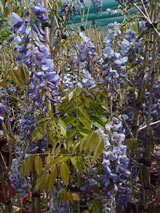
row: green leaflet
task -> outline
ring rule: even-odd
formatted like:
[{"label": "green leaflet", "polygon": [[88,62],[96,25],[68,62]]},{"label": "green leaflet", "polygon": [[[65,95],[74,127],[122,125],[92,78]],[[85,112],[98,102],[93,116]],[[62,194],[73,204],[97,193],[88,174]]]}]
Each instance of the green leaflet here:
[{"label": "green leaflet", "polygon": [[48,187],[46,188],[51,189],[56,181],[56,180],[58,173],[56,166],[55,168],[51,170],[49,174],[51,174],[49,176]]},{"label": "green leaflet", "polygon": [[60,119],[59,120],[60,127],[61,131],[61,134],[66,137],[66,133],[67,129],[66,131],[66,125],[64,121]]},{"label": "green leaflet", "polygon": [[40,178],[37,178],[35,188],[36,191],[40,189],[41,190],[45,190],[47,187],[50,174],[48,172],[46,175]]},{"label": "green leaflet", "polygon": [[67,116],[67,117],[63,119],[65,120],[63,120],[66,125],[68,126],[72,124],[73,124],[73,122],[77,119],[75,117],[71,116]]},{"label": "green leaflet", "polygon": [[78,117],[79,121],[88,129],[90,129],[90,122],[84,117]]},{"label": "green leaflet", "polygon": [[35,188],[36,192],[38,190],[43,190],[48,189],[48,190],[52,188],[56,180],[58,174],[57,169],[55,166],[54,168],[53,168],[46,173],[46,174],[42,176],[38,176],[36,180],[36,184]]},{"label": "green leaflet", "polygon": [[82,164],[79,163],[79,159],[77,157],[73,157],[72,159],[71,157],[71,162],[73,166],[74,166],[76,170],[82,174],[83,174],[83,168]]},{"label": "green leaflet", "polygon": [[56,164],[58,166],[60,164],[69,159],[69,157],[60,156],[54,159],[53,157],[53,160],[49,161],[51,162],[46,165],[44,171],[38,176],[43,176],[44,175],[54,168],[55,168]]},{"label": "green leaflet", "polygon": [[70,101],[74,98],[80,95],[80,94],[82,90],[78,87],[74,89],[70,92],[69,91],[68,97],[69,102]]},{"label": "green leaflet", "polygon": [[67,193],[65,189],[63,188],[59,190],[58,193],[58,202],[60,206],[66,202],[67,198]]},{"label": "green leaflet", "polygon": [[83,106],[79,106],[78,108],[79,110],[86,119],[89,120],[89,116],[87,112]]},{"label": "green leaflet", "polygon": [[41,158],[39,154],[37,155],[36,156],[34,160],[35,169],[38,176],[41,172],[43,167],[43,163]]},{"label": "green leaflet", "polygon": [[88,151],[90,155],[91,154],[93,155],[93,159],[97,160],[101,155],[104,149],[104,144],[103,137],[97,133],[93,131],[91,133],[81,139],[80,144],[80,152],[83,152],[83,150],[86,154]]},{"label": "green leaflet", "polygon": [[93,115],[90,117],[91,121],[91,122],[95,127],[100,128],[104,128],[107,118],[106,120],[105,117],[99,117],[95,115]]},{"label": "green leaflet", "polygon": [[36,127],[35,128],[33,131],[32,136],[32,141],[31,142],[37,141],[43,139],[46,133],[46,123],[47,125],[46,121],[45,123],[40,124]]},{"label": "green leaflet", "polygon": [[94,152],[93,159],[96,160],[100,157],[104,149],[104,141],[102,136],[100,136],[99,141],[99,142],[96,146]]},{"label": "green leaflet", "polygon": [[80,128],[80,132],[79,130],[80,135],[85,136],[87,136],[91,131],[91,130],[84,128]]},{"label": "green leaflet", "polygon": [[67,138],[69,139],[75,135],[76,134],[76,130],[74,129],[69,129],[67,132]]},{"label": "green leaflet", "polygon": [[65,185],[68,185],[69,181],[69,170],[68,165],[64,162],[63,161],[60,167],[60,175]]},{"label": "green leaflet", "polygon": [[95,149],[95,148],[99,142],[99,136],[96,132],[92,138],[92,142],[90,144],[89,151],[90,155],[92,153],[94,153]]},{"label": "green leaflet", "polygon": [[20,169],[20,173],[22,176],[27,175],[29,175],[31,171],[32,167],[32,161],[30,155],[29,157],[25,159]]},{"label": "green leaflet", "polygon": [[96,136],[95,132],[91,132],[87,137],[84,143],[83,144],[83,150],[86,152],[89,150],[93,140],[94,140],[95,134]]},{"label": "green leaflet", "polygon": [[92,132],[87,135],[88,136],[83,137],[81,141],[80,142],[80,152],[85,151],[85,152],[88,151],[90,144],[92,140],[92,136],[93,138],[95,133],[92,131]]}]

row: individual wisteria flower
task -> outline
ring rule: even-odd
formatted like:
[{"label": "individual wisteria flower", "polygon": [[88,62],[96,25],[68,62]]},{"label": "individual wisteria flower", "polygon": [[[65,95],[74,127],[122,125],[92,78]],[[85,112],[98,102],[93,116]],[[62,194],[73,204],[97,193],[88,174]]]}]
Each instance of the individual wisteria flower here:
[{"label": "individual wisteria flower", "polygon": [[20,28],[23,22],[23,20],[19,17],[20,16],[15,13],[13,11],[11,17],[10,15],[8,19],[8,23],[11,27],[11,28],[15,29],[18,28],[16,29]]}]

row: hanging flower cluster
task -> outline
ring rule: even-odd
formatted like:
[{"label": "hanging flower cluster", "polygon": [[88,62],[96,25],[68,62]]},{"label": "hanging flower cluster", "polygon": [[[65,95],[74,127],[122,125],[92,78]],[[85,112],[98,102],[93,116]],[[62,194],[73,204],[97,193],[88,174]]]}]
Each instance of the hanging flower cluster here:
[{"label": "hanging flower cluster", "polygon": [[[23,118],[19,122],[20,129],[19,130],[20,138],[20,142],[16,148],[17,160],[20,167],[16,167],[17,162],[13,163],[13,165],[11,169],[12,173],[10,177],[14,188],[19,190],[20,193],[23,193],[28,185],[24,179],[25,178],[20,178],[20,172],[19,170],[24,159],[27,157],[28,153],[32,154],[34,153],[41,152],[46,150],[46,137],[40,142],[42,145],[40,151],[39,148],[38,140],[31,144],[32,136],[33,131],[36,126],[35,122],[37,118],[36,113],[38,113],[39,118],[48,112],[47,109],[48,100],[54,104],[58,101],[56,97],[60,95],[57,91],[57,87],[56,84],[58,83],[59,77],[54,70],[54,65],[48,50],[45,39],[45,33],[40,26],[40,22],[44,22],[49,19],[45,16],[46,10],[43,6],[36,2],[30,9],[25,11],[25,18],[20,18],[17,14],[13,12],[11,16],[8,18],[8,22],[11,27],[11,31],[13,35],[8,39],[14,43],[15,49],[18,55],[16,59],[20,67],[26,65],[28,72],[29,76],[29,80],[25,83],[27,89],[26,93],[28,97],[28,108],[25,110]],[[30,17],[30,13],[34,14],[35,18],[35,23],[33,23]],[[28,141],[28,146],[26,142],[26,141]],[[19,185],[21,182],[21,188]]]},{"label": "hanging flower cluster", "polygon": [[125,82],[124,78],[128,78],[128,74],[126,71],[126,65],[128,61],[134,60],[133,56],[137,54],[140,50],[140,47],[141,43],[139,42],[135,42],[136,38],[136,36],[135,32],[131,30],[127,30],[122,41],[117,41],[117,37],[121,35],[120,26],[116,23],[112,24],[109,24],[108,27],[109,28],[108,33],[104,40],[105,44],[106,44],[104,49],[103,50],[103,54],[105,58],[103,63],[102,66],[103,71],[105,71],[103,78],[105,79],[104,82],[109,90],[111,89],[111,90],[117,94],[119,94],[120,90],[120,89],[119,85],[123,85]]},{"label": "hanging flower cluster", "polygon": [[98,72],[97,63],[99,62],[95,47],[91,41],[85,34],[84,32],[80,32],[78,36],[78,40],[80,36],[81,40],[76,43],[75,48],[70,48],[70,46],[68,47],[67,52],[67,61],[70,63],[66,63],[64,67],[65,72],[64,73],[62,85],[65,90],[66,91],[78,86],[78,87],[82,88],[89,89],[97,84],[97,82],[99,79],[97,75],[95,74]]},{"label": "hanging flower cluster", "polygon": [[25,83],[29,86],[28,93],[30,97],[35,104],[36,107],[40,109],[43,114],[46,110],[45,101],[47,98],[54,102],[52,97],[59,95],[56,91],[57,87],[56,87],[59,77],[54,70],[54,66],[50,56],[48,52],[48,49],[45,43],[45,32],[41,28],[38,20],[45,21],[48,19],[44,15],[46,9],[38,4],[30,8],[33,14],[34,13],[37,19],[35,24],[32,24],[33,30],[30,26],[31,22],[28,11],[26,11],[26,16],[23,21],[17,14],[13,13],[9,18],[8,23],[10,24],[12,32],[16,32],[20,35],[18,36],[15,34],[12,38],[15,45],[15,49],[18,53],[17,61],[20,65],[24,64],[28,67],[30,80]]},{"label": "hanging flower cluster", "polygon": [[103,189],[106,193],[105,205],[103,206],[107,206],[111,208],[110,203],[111,205],[111,201],[115,196],[119,190],[122,190],[124,184],[126,184],[129,180],[130,172],[128,168],[129,162],[129,160],[127,156],[127,148],[125,144],[124,145],[125,135],[125,130],[121,122],[118,118],[114,117],[113,118],[111,122],[106,124],[105,129],[99,129],[102,134],[104,139],[105,147],[105,151],[104,151],[102,164],[103,168],[103,173],[105,174],[98,175],[98,176],[101,182],[102,180],[104,185]]}]

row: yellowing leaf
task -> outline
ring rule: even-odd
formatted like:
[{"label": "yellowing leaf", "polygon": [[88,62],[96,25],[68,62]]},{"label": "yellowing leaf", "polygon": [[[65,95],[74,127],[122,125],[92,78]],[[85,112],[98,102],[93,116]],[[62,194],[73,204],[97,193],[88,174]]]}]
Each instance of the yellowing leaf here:
[{"label": "yellowing leaf", "polygon": [[71,157],[71,162],[73,166],[74,166],[76,170],[82,174],[83,174],[83,167],[79,162],[78,158],[77,157],[73,157],[72,159]]},{"label": "yellowing leaf", "polygon": [[71,192],[67,192],[67,200],[69,200],[72,204],[73,202],[73,197]]},{"label": "yellowing leaf", "polygon": [[49,172],[49,177],[48,184],[47,188],[50,189],[51,189],[56,181],[57,176],[58,174],[56,166],[52,171]]},{"label": "yellowing leaf", "polygon": [[88,135],[86,136],[85,136],[81,139],[80,144],[80,152],[82,152],[84,145],[84,144],[86,140]]},{"label": "yellowing leaf", "polygon": [[76,193],[72,193],[73,200],[75,201],[79,201],[80,199],[79,195]]},{"label": "yellowing leaf", "polygon": [[47,159],[47,164],[51,163],[53,159],[52,155],[50,154],[48,154]]},{"label": "yellowing leaf", "polygon": [[64,162],[63,162],[60,167],[60,175],[65,185],[68,185],[69,181],[69,170],[68,165]]},{"label": "yellowing leaf", "polygon": [[41,157],[38,155],[37,155],[34,160],[35,169],[38,176],[41,172],[43,167],[43,163]]},{"label": "yellowing leaf", "polygon": [[95,132],[91,132],[87,137],[83,147],[83,149],[86,153],[87,152],[90,146],[90,145],[92,142],[94,138],[95,134]]},{"label": "yellowing leaf", "polygon": [[90,144],[89,151],[90,154],[95,151],[95,149],[98,143],[99,143],[100,137],[96,132],[94,135],[94,137],[92,137],[92,140]]},{"label": "yellowing leaf", "polygon": [[4,81],[0,82],[0,86],[4,88],[7,88],[7,81],[2,80]]}]

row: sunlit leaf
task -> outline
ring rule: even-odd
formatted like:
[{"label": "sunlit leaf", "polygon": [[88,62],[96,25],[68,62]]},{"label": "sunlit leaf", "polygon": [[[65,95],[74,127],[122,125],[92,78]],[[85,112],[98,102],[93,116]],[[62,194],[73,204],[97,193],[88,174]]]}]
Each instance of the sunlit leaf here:
[{"label": "sunlit leaf", "polygon": [[51,189],[56,181],[57,176],[58,174],[56,166],[54,169],[50,171],[49,176],[48,184],[47,188],[50,189]]},{"label": "sunlit leaf", "polygon": [[39,175],[42,170],[43,166],[43,163],[41,157],[38,155],[37,154],[34,160],[35,168],[37,175]]},{"label": "sunlit leaf", "polygon": [[100,136],[96,133],[95,133],[93,138],[92,136],[92,142],[90,144],[89,148],[89,152],[90,154],[95,151],[95,149],[96,147],[99,142]]},{"label": "sunlit leaf", "polygon": [[94,152],[93,159],[97,160],[102,154],[102,153],[104,149],[104,141],[102,137],[101,137],[98,144],[96,146]]},{"label": "sunlit leaf", "polygon": [[72,193],[73,200],[76,201],[80,201],[80,195],[79,197],[78,193]]},{"label": "sunlit leaf", "polygon": [[65,185],[68,185],[69,181],[69,170],[68,165],[64,162],[63,162],[60,167],[60,175]]},{"label": "sunlit leaf", "polygon": [[71,162],[72,164],[78,172],[83,173],[83,168],[81,164],[79,162],[77,157],[73,157],[72,159],[71,157]]}]

